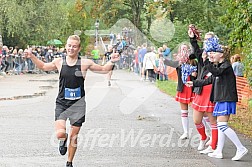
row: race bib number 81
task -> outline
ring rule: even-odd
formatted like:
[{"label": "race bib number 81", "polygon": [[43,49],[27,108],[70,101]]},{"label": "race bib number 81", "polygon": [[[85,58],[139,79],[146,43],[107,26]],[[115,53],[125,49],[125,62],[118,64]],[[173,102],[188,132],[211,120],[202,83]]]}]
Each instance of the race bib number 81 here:
[{"label": "race bib number 81", "polygon": [[69,88],[65,88],[65,99],[70,100],[76,100],[81,98],[81,91],[80,87],[78,88],[73,89]]}]

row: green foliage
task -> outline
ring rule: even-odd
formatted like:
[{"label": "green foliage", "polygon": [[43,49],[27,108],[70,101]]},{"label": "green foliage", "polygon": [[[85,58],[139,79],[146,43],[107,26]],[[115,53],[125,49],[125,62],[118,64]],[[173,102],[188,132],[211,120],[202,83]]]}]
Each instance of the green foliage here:
[{"label": "green foliage", "polygon": [[252,127],[252,111],[251,113],[252,106],[251,104],[252,100],[250,100],[250,104],[248,108],[244,108],[240,106],[237,106],[237,111],[236,115],[232,115],[229,122],[230,124],[230,126],[234,127],[238,132],[244,134],[246,136],[251,138],[252,136],[251,125]]},{"label": "green foliage", "polygon": [[129,8],[125,7],[123,4],[123,0],[117,0],[113,1],[107,0],[95,0],[91,1],[81,0],[75,0],[75,4],[69,3],[68,10],[68,25],[65,31],[66,34],[70,34],[74,32],[75,30],[79,30],[83,33],[81,34],[82,42],[82,49],[83,47],[82,53],[85,50],[90,47],[89,44],[93,45],[94,43],[94,36],[85,36],[84,32],[87,30],[95,30],[95,24],[96,20],[99,20],[99,28],[100,30],[104,30],[108,29],[112,26],[122,17],[126,15],[127,15]]},{"label": "green foliage", "polygon": [[173,17],[185,24],[189,25],[190,24],[195,24],[198,28],[202,30],[203,34],[209,31],[212,31],[216,33],[221,39],[223,41],[227,40],[228,36],[228,30],[225,25],[221,24],[220,25],[219,17],[225,14],[223,8],[219,2],[218,0],[180,0],[173,4],[172,7],[173,12],[172,13]]},{"label": "green foliage", "polygon": [[100,20],[100,29],[108,29],[116,23],[120,18],[127,18],[157,46],[161,46],[163,43],[158,42],[151,38],[150,30],[151,24],[155,19],[162,18],[171,19],[175,27],[175,34],[172,40],[166,42],[171,49],[173,49],[182,42],[188,41],[187,32],[187,28],[188,24],[193,23],[203,31],[203,34],[208,31],[214,31],[219,37],[223,43],[231,46],[233,51],[240,50],[244,58],[243,60],[246,69],[245,73],[252,85],[252,31],[252,5],[251,0],[160,0],[156,1],[152,0],[93,0],[91,1],[85,0],[10,0],[1,0],[0,17],[0,32],[3,37],[4,45],[13,46],[17,45],[23,47],[29,44],[44,45],[49,40],[55,38],[65,41],[69,35],[73,34],[77,30],[81,30],[82,45],[84,50],[92,38],[84,35],[85,30],[95,30],[94,24],[97,18]]},{"label": "green foliage", "polygon": [[249,82],[251,86],[252,84],[252,46],[252,13],[252,5],[251,1],[247,0],[239,0],[235,1],[229,0],[222,0],[221,2],[222,6],[225,6],[226,10],[226,14],[221,17],[221,20],[223,24],[225,24],[230,31],[229,34],[229,38],[228,43],[231,48],[233,51],[237,50],[241,51],[244,58],[243,61],[245,65],[245,72]]},{"label": "green foliage", "polygon": [[251,87],[252,85],[252,53],[251,48],[244,48],[244,54],[247,53],[245,56],[244,62],[245,66],[245,70],[246,76]]},{"label": "green foliage", "polygon": [[25,47],[28,44],[34,44],[38,45],[41,44],[45,44],[47,40],[54,38],[60,38],[60,35],[67,22],[65,15],[66,11],[62,7],[58,0],[50,1],[52,0],[43,0],[45,1],[37,0],[2,0],[1,2],[0,17],[1,23],[0,31],[3,36],[3,40],[4,44],[10,46],[17,45]]},{"label": "green foliage", "polygon": [[179,21],[175,21],[174,23],[175,29],[175,33],[173,39],[169,42],[169,46],[172,50],[173,49],[179,45],[180,44],[184,42],[189,42],[189,38],[187,33],[188,27],[188,26]]},{"label": "green foliage", "polygon": [[123,4],[131,9],[132,9],[131,16],[133,17],[131,18],[130,19],[136,27],[140,30],[142,30],[141,23],[142,23],[141,20],[141,14],[143,14],[143,9],[145,2],[145,0],[124,0]]},{"label": "green foliage", "polygon": [[246,44],[248,40],[251,40],[249,36],[249,35],[251,35],[252,7],[250,2],[249,4],[249,0],[241,0],[237,1],[227,0],[222,0],[222,5],[227,7],[226,8],[226,14],[221,17],[221,19],[222,23],[226,25],[230,30],[230,34],[229,43],[232,47],[242,47]]},{"label": "green foliage", "polygon": [[177,93],[176,89],[177,85],[177,82],[171,81],[157,81],[157,87],[163,92],[170,95],[171,96],[175,97],[176,93]]},{"label": "green foliage", "polygon": [[89,41],[89,37],[85,36],[84,32],[86,32],[84,31],[93,28],[92,26],[95,21],[95,20],[90,17],[87,16],[87,11],[89,10],[89,6],[85,6],[84,3],[79,0],[78,0],[74,3],[68,3],[67,8],[66,6],[67,14],[67,25],[64,31],[64,35],[63,35],[65,39],[64,40],[66,41],[69,35],[75,34],[73,33],[76,31],[81,31],[81,34],[79,34],[82,40],[81,42],[82,50],[81,52],[83,53],[86,46]]},{"label": "green foliage", "polygon": [[154,40],[150,34],[147,34],[148,39],[150,39],[153,44],[154,42],[155,46],[160,47],[165,43],[167,44],[170,49],[176,52],[175,49],[176,51],[177,46],[181,44],[182,43],[187,43],[189,42],[189,38],[187,34],[187,28],[188,26],[184,24],[180,21],[174,21],[175,34],[174,34],[172,39],[170,40],[172,41],[167,41],[162,43],[155,40]]}]

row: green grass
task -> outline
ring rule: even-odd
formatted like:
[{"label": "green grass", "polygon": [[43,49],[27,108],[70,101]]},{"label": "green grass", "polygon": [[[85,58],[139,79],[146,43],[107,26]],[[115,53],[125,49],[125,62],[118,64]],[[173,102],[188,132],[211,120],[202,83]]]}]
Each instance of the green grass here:
[{"label": "green grass", "polygon": [[249,106],[245,108],[241,106],[237,106],[237,108],[236,115],[232,115],[230,121],[228,122],[231,124],[229,125],[233,127],[241,133],[243,134],[251,139],[252,139],[252,129],[251,131],[252,123],[252,99],[250,99],[249,102]]},{"label": "green grass", "polygon": [[243,134],[251,139],[252,139],[252,129],[251,131],[252,123],[252,115],[251,108],[243,108],[239,106],[237,106],[237,108],[236,115],[231,115],[231,118],[229,122],[231,124],[229,125],[235,128],[239,133]]},{"label": "green grass", "polygon": [[177,82],[171,81],[159,81],[158,79],[157,83],[157,87],[163,92],[173,97],[175,97],[176,93],[177,93],[176,89],[177,85]]}]

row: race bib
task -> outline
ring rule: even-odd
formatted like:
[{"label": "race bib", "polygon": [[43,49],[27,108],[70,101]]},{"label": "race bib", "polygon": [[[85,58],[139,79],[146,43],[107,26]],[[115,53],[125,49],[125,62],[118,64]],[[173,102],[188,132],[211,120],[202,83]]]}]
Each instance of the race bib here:
[{"label": "race bib", "polygon": [[80,87],[78,88],[73,89],[69,88],[65,88],[65,99],[70,100],[76,100],[81,98],[81,91]]}]

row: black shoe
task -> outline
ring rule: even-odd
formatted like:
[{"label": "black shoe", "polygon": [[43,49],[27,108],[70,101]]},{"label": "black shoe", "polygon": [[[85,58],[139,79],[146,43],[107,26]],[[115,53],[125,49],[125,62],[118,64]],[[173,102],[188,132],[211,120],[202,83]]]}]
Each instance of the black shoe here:
[{"label": "black shoe", "polygon": [[73,167],[72,162],[67,162],[66,165],[66,167]]},{"label": "black shoe", "polygon": [[67,151],[67,141],[68,135],[66,132],[66,139],[64,141],[60,141],[59,146],[59,151],[61,155],[65,155]]}]

